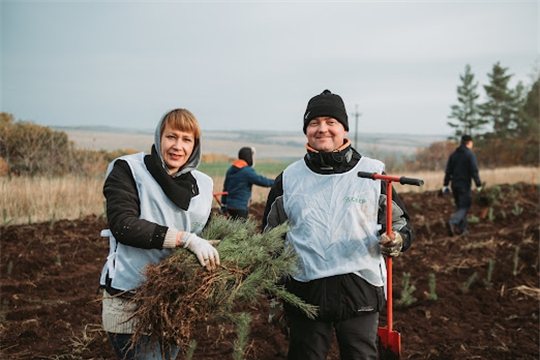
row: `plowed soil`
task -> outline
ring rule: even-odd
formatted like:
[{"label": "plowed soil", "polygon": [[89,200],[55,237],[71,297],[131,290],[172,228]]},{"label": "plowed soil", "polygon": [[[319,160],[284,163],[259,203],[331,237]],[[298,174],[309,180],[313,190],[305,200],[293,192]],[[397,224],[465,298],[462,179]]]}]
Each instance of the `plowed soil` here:
[{"label": "plowed soil", "polygon": [[[417,238],[411,249],[394,260],[394,287],[393,328],[401,334],[403,359],[539,359],[539,189],[526,184],[503,185],[490,214],[484,219],[480,218],[480,207],[474,204],[470,213],[469,235],[449,237],[445,224],[455,210],[450,196],[439,196],[435,193],[400,193],[410,213]],[[105,220],[93,215],[78,220],[2,227],[0,234],[1,307],[0,311],[1,359],[115,359],[114,353],[101,328],[101,303],[97,291],[100,272],[108,252],[108,241],[98,234],[107,226]],[[246,359],[286,359],[288,338],[267,324],[267,299],[261,299],[261,304],[247,309],[253,317]],[[210,321],[198,324],[193,337],[197,342],[194,359],[233,359],[232,344],[236,338],[233,326]],[[260,220],[264,204],[253,204],[250,215]],[[335,343],[328,359],[340,359]],[[402,301],[408,291],[412,303],[405,305]],[[385,324],[386,316],[385,311],[381,315],[381,326]],[[409,277],[409,285],[405,287],[403,281]]]}]

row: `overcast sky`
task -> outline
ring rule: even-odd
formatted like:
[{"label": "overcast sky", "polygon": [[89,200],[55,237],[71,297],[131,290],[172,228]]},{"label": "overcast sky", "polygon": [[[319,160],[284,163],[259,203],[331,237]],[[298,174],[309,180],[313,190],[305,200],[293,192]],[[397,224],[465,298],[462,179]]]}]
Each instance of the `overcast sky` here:
[{"label": "overcast sky", "polygon": [[308,99],[326,89],[342,96],[347,107],[351,132],[355,130],[358,107],[358,133],[452,134],[447,124],[451,104],[457,104],[457,88],[466,65],[470,63],[483,100],[487,75],[498,61],[512,75],[511,88],[520,80],[527,85],[532,84],[531,76],[538,71],[539,51],[539,4],[538,0],[522,1],[326,1],[248,1],[147,2],[137,1],[5,1],[1,2],[2,36],[2,77],[1,110],[13,114],[16,119],[48,126],[85,125],[103,125],[126,128],[152,129],[163,114],[172,108],[185,107],[195,114],[204,130],[269,130],[302,131],[302,119]]}]

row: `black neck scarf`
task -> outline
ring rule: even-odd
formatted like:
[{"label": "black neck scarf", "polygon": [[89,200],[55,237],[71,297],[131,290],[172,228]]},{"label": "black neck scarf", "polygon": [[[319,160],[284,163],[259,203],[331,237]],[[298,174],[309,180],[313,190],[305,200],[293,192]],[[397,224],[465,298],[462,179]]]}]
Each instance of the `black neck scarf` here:
[{"label": "black neck scarf", "polygon": [[189,208],[190,200],[199,194],[199,189],[196,180],[190,172],[186,173],[174,178],[170,176],[161,164],[161,160],[156,151],[155,146],[152,146],[151,155],[145,156],[144,161],[149,172],[158,183],[168,198],[176,205],[183,210],[187,210]]},{"label": "black neck scarf", "polygon": [[332,174],[348,172],[357,164],[361,157],[350,145],[338,151],[328,152],[322,152],[314,151],[308,148],[307,153],[304,158],[307,165],[314,172],[322,174]]}]

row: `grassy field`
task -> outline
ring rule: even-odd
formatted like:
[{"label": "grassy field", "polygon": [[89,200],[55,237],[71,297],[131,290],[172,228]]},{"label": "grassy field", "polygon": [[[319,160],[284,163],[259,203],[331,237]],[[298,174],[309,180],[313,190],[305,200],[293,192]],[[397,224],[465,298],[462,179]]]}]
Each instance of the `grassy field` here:
[{"label": "grassy field", "polygon": [[[62,219],[74,220],[89,214],[104,215],[105,203],[102,193],[103,176],[92,178],[66,177],[53,179],[41,178],[0,178],[0,202],[2,209],[2,218],[0,218],[0,225],[21,224],[40,222],[52,222]],[[540,183],[540,168],[522,167],[517,167],[481,170],[479,174],[488,187],[503,184],[512,184],[520,182],[535,184]],[[394,176],[403,176],[422,179],[425,183],[423,187],[394,185],[397,192],[415,192],[434,191],[442,187],[444,174],[440,172],[421,172],[417,173],[388,174]],[[210,175],[214,180],[214,193],[222,192],[225,171],[230,164],[224,163],[202,164],[200,169]],[[256,164],[255,168],[258,173],[268,177],[275,177],[288,164],[280,163],[261,162]],[[252,196],[253,202],[265,202],[270,189],[254,186]]]},{"label": "grassy field", "polygon": [[[262,162],[256,162],[254,169],[257,173],[268,177],[277,175],[285,169],[289,164],[284,162],[275,162],[266,161]],[[198,169],[203,172],[215,179],[216,178],[224,177],[228,169],[231,165],[231,162],[215,162],[211,163],[201,163]]]}]

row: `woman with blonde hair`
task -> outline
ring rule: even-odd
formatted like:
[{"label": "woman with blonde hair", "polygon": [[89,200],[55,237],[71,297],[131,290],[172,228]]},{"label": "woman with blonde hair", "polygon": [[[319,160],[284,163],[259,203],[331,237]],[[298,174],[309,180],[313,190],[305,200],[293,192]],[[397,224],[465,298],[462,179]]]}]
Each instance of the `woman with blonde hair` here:
[{"label": "woman with blonde hair", "polygon": [[107,215],[109,229],[102,231],[102,236],[108,236],[110,243],[109,255],[102,271],[100,284],[103,289],[103,326],[119,359],[163,359],[175,359],[180,347],[149,346],[150,342],[145,336],[137,345],[131,341],[137,322],[136,318],[131,317],[136,305],[130,301],[135,288],[144,281],[144,268],[150,264],[155,264],[168,257],[180,246],[194,253],[201,265],[212,272],[220,263],[219,254],[213,246],[216,241],[202,239],[198,236],[209,219],[211,213],[213,182],[211,178],[196,169],[201,161],[201,131],[195,115],[185,109],[175,109],[165,114],[156,126],[155,139],[150,154],[143,152],[120,157],[111,162],[107,169],[103,192],[106,199]]}]

